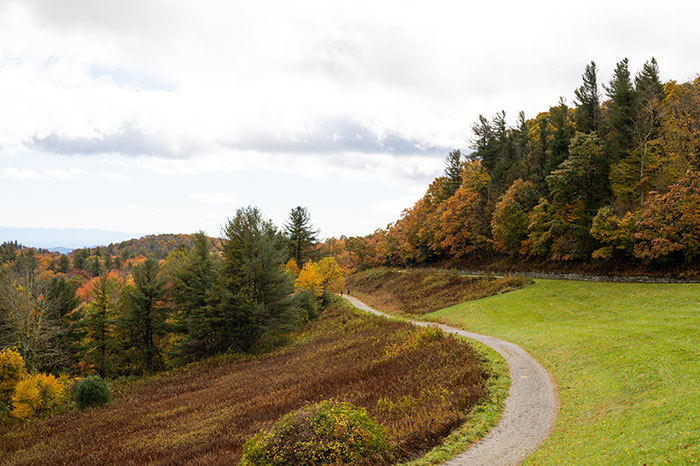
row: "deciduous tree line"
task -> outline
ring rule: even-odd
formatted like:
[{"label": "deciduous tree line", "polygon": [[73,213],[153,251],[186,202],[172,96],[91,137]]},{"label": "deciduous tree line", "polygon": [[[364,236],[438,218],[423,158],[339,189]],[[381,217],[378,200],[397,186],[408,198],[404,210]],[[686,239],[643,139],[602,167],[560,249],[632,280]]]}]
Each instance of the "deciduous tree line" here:
[{"label": "deciduous tree line", "polygon": [[610,82],[600,87],[596,63],[587,64],[581,86],[575,90],[574,107],[569,107],[564,100],[528,120],[521,111],[515,126],[508,126],[504,111],[490,119],[480,116],[472,128],[471,153],[466,156],[457,150],[448,154],[444,175],[434,180],[423,197],[392,224],[365,237],[331,240],[326,247],[334,249],[342,264],[354,268],[381,265],[417,265],[443,260],[486,260],[501,255],[558,262],[604,260],[633,264],[692,264],[698,261],[700,250],[700,86],[700,78],[690,82],[661,81],[657,62],[652,58],[633,76],[627,58],[617,63]]}]

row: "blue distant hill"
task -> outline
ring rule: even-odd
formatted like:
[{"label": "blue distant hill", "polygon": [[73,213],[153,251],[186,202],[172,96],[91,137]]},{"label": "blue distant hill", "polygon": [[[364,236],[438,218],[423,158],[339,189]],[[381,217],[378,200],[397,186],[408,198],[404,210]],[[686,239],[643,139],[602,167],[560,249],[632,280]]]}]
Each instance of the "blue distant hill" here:
[{"label": "blue distant hill", "polygon": [[73,251],[76,248],[58,247],[52,247],[50,248],[45,248],[52,252],[58,252],[62,254],[67,254]]},{"label": "blue distant hill", "polygon": [[142,236],[138,234],[95,229],[80,229],[70,228],[62,229],[40,228],[0,227],[0,243],[7,241],[16,241],[26,246],[46,249],[59,252],[66,253],[78,248],[99,246],[115,243]]}]

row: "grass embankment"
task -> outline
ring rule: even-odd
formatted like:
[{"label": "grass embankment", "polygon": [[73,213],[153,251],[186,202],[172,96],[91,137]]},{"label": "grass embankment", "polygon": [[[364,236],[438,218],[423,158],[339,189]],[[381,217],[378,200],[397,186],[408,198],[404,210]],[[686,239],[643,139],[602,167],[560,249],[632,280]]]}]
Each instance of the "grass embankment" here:
[{"label": "grass embankment", "polygon": [[441,309],[463,302],[519,289],[531,283],[530,279],[519,277],[506,277],[498,278],[486,276],[467,276],[454,272],[439,272],[419,269],[405,270],[378,268],[354,274],[346,279],[346,283],[352,294],[371,306],[392,312],[417,315]]},{"label": "grass embankment", "polygon": [[[337,303],[297,335],[292,344],[274,353],[257,357],[220,357],[194,364],[173,372],[146,379],[126,389],[107,407],[61,415],[24,424],[10,423],[0,426],[0,457],[5,464],[237,464],[244,442],[261,429],[268,428],[283,415],[308,403],[333,398],[365,407],[376,420],[390,429],[390,440],[396,447],[398,461],[421,456],[471,416],[472,422],[452,433],[447,448],[467,442],[489,426],[499,414],[507,385],[497,358],[481,350],[475,350],[465,341],[432,329],[420,329],[401,322],[367,315],[343,303]],[[444,447],[437,447],[432,458],[445,456]],[[497,362],[483,364],[490,357]]]},{"label": "grass embankment", "polygon": [[558,385],[561,408],[552,434],[539,450],[528,458],[526,465],[574,464],[583,465],[627,465],[700,464],[700,285],[632,284],[537,280],[534,285],[514,292],[457,305],[422,317],[511,341],[521,345],[551,371]]}]

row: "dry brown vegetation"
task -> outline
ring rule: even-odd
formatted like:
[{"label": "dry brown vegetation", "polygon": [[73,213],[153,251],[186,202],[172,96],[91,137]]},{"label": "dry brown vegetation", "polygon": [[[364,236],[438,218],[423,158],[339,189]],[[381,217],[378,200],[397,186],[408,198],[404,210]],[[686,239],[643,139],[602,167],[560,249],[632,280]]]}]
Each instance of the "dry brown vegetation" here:
[{"label": "dry brown vegetation", "polygon": [[530,279],[519,277],[465,276],[454,272],[443,272],[427,270],[400,270],[384,268],[378,268],[355,274],[345,280],[352,294],[360,298],[368,304],[382,310],[412,314],[421,314],[436,311],[463,302],[519,289],[531,283]]},{"label": "dry brown vegetation", "polygon": [[283,415],[308,403],[332,398],[365,407],[376,420],[390,429],[390,440],[396,447],[397,460],[419,457],[465,419],[468,409],[485,396],[488,376],[475,352],[466,342],[433,329],[419,329],[404,323],[366,315],[338,302],[294,338],[294,343],[272,354],[248,358],[224,357],[193,364],[177,371],[148,379],[126,389],[107,407],[65,414],[22,424],[14,422],[0,425],[0,456],[4,465],[26,464],[237,464],[243,443],[260,429],[269,427]]}]

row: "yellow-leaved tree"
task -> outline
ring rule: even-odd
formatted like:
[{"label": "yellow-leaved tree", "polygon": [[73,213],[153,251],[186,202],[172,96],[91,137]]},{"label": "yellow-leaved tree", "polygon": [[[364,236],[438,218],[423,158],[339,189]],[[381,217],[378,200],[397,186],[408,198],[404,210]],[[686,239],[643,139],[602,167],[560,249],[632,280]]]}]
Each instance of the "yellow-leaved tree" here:
[{"label": "yellow-leaved tree", "polygon": [[13,410],[11,415],[19,419],[27,419],[37,415],[48,413],[58,404],[62,397],[64,390],[64,384],[52,375],[40,373],[25,378],[18,383],[12,398]]},{"label": "yellow-leaved tree", "polygon": [[10,348],[6,348],[0,351],[0,405],[4,405],[9,406],[12,396],[19,381],[23,379],[26,375],[26,370],[24,361],[20,353]]},{"label": "yellow-leaved tree", "polygon": [[317,297],[321,297],[325,291],[338,292],[342,290],[344,286],[344,276],[343,271],[334,257],[327,257],[317,262],[309,261],[299,273],[295,286],[297,290],[303,289],[308,291]]},{"label": "yellow-leaved tree", "polygon": [[318,273],[321,278],[321,283],[324,291],[339,292],[344,289],[344,276],[342,268],[339,265],[334,257],[330,256],[321,260],[317,265]]},{"label": "yellow-leaved tree", "polygon": [[317,264],[312,261],[307,262],[299,273],[295,283],[295,288],[298,290],[305,290],[317,297],[321,297],[324,291],[322,282],[322,278],[319,272]]},{"label": "yellow-leaved tree", "polygon": [[285,266],[285,270],[295,277],[299,275],[300,271],[299,267],[295,259],[291,258],[286,264]]}]

